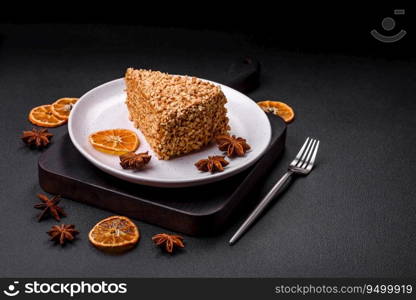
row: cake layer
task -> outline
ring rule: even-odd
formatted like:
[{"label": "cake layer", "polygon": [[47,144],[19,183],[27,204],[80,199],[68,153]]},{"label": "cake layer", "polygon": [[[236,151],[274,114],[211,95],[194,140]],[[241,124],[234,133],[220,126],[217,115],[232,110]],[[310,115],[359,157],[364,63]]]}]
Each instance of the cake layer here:
[{"label": "cake layer", "polygon": [[126,102],[131,120],[141,131],[159,159],[169,159],[176,156],[185,154],[203,147],[209,143],[216,135],[226,134],[229,129],[225,105],[227,100],[220,87],[194,77],[171,75],[157,71],[137,70],[129,68],[125,75],[127,98]]}]

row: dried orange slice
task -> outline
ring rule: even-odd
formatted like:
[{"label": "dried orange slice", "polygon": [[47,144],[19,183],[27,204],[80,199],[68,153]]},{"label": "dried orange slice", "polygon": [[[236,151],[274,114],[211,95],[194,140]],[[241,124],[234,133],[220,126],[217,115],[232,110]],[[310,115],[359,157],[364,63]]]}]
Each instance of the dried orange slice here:
[{"label": "dried orange slice", "polygon": [[124,129],[111,129],[93,133],[89,136],[89,140],[93,147],[98,150],[108,154],[117,155],[122,155],[131,152],[135,151],[138,147],[140,143],[136,133],[130,130]]},{"label": "dried orange slice", "polygon": [[53,106],[49,105],[44,105],[33,108],[30,112],[28,118],[30,122],[36,125],[43,127],[56,127],[61,125],[65,123],[67,120],[56,117],[52,112],[51,107]]},{"label": "dried orange slice", "polygon": [[129,218],[121,216],[112,216],[102,220],[95,225],[90,231],[88,236],[91,243],[96,247],[102,250],[110,252],[122,252],[132,248],[138,241],[140,236],[139,231],[137,227]]},{"label": "dried orange slice", "polygon": [[294,118],[295,114],[292,108],[288,105],[282,102],[276,101],[261,101],[256,103],[266,112],[270,112],[280,117],[287,123],[291,122]]},{"label": "dried orange slice", "polygon": [[59,118],[64,119],[68,119],[70,113],[74,104],[78,101],[78,98],[61,98],[54,102],[51,107],[52,113]]}]

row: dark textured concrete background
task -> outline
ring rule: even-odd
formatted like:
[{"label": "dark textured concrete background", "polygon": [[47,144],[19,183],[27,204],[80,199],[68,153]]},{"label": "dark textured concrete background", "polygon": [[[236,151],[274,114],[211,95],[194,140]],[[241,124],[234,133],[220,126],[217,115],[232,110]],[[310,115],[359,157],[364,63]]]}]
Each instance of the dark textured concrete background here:
[{"label": "dark textured concrete background", "polygon": [[[0,276],[79,276],[180,277],[195,276],[226,277],[230,276],[279,277],[299,276],[306,277],[416,276],[416,187],[415,183],[416,111],[415,93],[416,61],[336,55],[324,55],[282,51],[277,48],[267,47],[244,35],[206,31],[116,26],[46,25],[0,25],[0,129],[1,143],[0,260]],[[61,202],[69,216],[62,221],[75,224],[81,232],[79,240],[63,248],[50,243],[45,233],[55,222],[52,218],[39,223],[35,219],[39,212],[31,207],[38,201],[35,194],[41,191],[37,181],[37,160],[40,152],[27,149],[18,138],[22,131],[33,127],[26,120],[29,109],[64,96],[75,97],[102,83],[122,76],[128,66],[156,69],[179,74],[188,74],[216,80],[233,59],[249,54],[261,61],[263,67],[262,86],[248,96],[256,100],[273,99],[289,103],[296,111],[296,120],[289,126],[286,153],[269,178],[281,175],[307,135],[322,139],[317,168],[308,177],[297,180],[238,244],[230,248],[226,242],[239,224],[234,224],[219,236],[202,238],[186,237],[187,248],[175,256],[163,255],[150,241],[151,235],[166,230],[138,221],[142,236],[138,248],[121,256],[107,256],[89,245],[87,233],[94,224],[111,213],[65,199]],[[51,131],[58,136],[66,131],[65,126]],[[273,183],[269,179],[261,189],[264,194]]]}]

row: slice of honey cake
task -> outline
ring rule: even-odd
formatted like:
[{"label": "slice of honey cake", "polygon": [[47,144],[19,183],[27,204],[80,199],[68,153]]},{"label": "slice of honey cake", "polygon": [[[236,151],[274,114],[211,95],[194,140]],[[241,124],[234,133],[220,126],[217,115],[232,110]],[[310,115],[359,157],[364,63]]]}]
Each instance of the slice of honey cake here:
[{"label": "slice of honey cake", "polygon": [[227,100],[219,86],[213,84],[194,77],[171,75],[157,71],[145,70],[137,70],[128,68],[125,77],[127,97],[126,103],[129,111],[129,119],[134,122],[135,127],[139,128],[152,148],[153,152],[161,159],[166,160],[200,149],[206,145],[217,135],[226,134],[229,129],[225,105]]}]

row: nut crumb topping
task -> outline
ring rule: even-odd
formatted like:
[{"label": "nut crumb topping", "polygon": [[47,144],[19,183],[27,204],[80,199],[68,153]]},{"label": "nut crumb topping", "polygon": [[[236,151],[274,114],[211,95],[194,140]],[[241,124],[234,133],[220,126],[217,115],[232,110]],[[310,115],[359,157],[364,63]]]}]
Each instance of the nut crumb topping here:
[{"label": "nut crumb topping", "polygon": [[229,130],[226,105],[227,100],[220,87],[197,78],[188,76],[171,75],[157,71],[145,70],[136,70],[129,68],[126,73],[125,77],[127,97],[126,103],[129,111],[129,117],[136,127],[140,129],[157,157],[165,160],[200,149],[209,143],[215,136],[227,134]]},{"label": "nut crumb topping", "polygon": [[[219,87],[213,84],[191,76],[172,75],[158,71],[146,70],[141,69],[137,70],[129,68],[126,73],[126,80],[134,80],[140,88],[141,92],[146,98],[150,99],[151,103],[158,112],[163,112],[167,114],[181,110],[195,104],[197,105],[218,95],[221,91]],[[203,106],[197,106],[197,108],[201,110]]]}]

